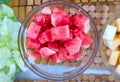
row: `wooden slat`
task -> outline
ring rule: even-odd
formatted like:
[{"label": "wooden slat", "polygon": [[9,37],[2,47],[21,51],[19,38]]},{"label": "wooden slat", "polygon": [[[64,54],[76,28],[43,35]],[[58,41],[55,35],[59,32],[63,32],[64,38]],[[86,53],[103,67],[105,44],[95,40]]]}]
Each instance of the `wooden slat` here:
[{"label": "wooden slat", "polygon": [[17,17],[18,17],[18,7],[13,7],[14,12]]},{"label": "wooden slat", "polygon": [[23,21],[25,16],[25,7],[19,7],[19,17],[20,21]]},{"label": "wooden slat", "polygon": [[97,2],[97,0],[90,0],[90,2]]},{"label": "wooden slat", "polygon": [[106,82],[108,79],[107,75],[102,75],[101,77],[101,81],[102,80]]},{"label": "wooden slat", "polygon": [[42,3],[50,1],[48,0],[42,0]]},{"label": "wooden slat", "polygon": [[116,0],[106,0],[109,2],[114,2]]},{"label": "wooden slat", "polygon": [[26,5],[26,0],[20,0],[20,5]]},{"label": "wooden slat", "polygon": [[14,82],[19,82],[19,80],[15,80]]},{"label": "wooden slat", "polygon": [[84,80],[88,80],[88,75],[82,75],[82,79]]},{"label": "wooden slat", "polygon": [[27,80],[24,82],[34,82],[34,80]]},{"label": "wooden slat", "polygon": [[35,0],[35,5],[39,5],[41,2],[41,0]]},{"label": "wooden slat", "polygon": [[40,82],[48,82],[48,80],[43,80]]},{"label": "wooden slat", "polygon": [[81,1],[79,0],[74,0],[75,3],[79,3]]},{"label": "wooden slat", "polygon": [[81,0],[81,2],[88,2],[88,0]]},{"label": "wooden slat", "polygon": [[116,0],[116,1],[120,1],[120,0]]},{"label": "wooden slat", "polygon": [[47,58],[42,58],[41,63],[44,64],[48,64],[48,62]]},{"label": "wooden slat", "polygon": [[36,62],[35,60],[36,64],[40,64],[41,60],[41,58],[39,57],[37,57]]},{"label": "wooden slat", "polygon": [[19,82],[27,82],[24,80],[19,80]]},{"label": "wooden slat", "polygon": [[51,65],[55,65],[55,61],[54,63],[50,58],[49,63]]},{"label": "wooden slat", "polygon": [[109,77],[108,75],[108,80],[112,82],[116,79],[111,75]]},{"label": "wooden slat", "polygon": [[27,0],[27,5],[34,5],[34,0]]},{"label": "wooden slat", "polygon": [[26,9],[26,15],[32,10],[32,6],[27,6]]},{"label": "wooden slat", "polygon": [[13,6],[19,6],[19,0],[13,0]]},{"label": "wooden slat", "polygon": [[100,2],[106,2],[106,0],[97,0]]},{"label": "wooden slat", "polygon": [[36,80],[35,82],[42,82],[40,80]]}]

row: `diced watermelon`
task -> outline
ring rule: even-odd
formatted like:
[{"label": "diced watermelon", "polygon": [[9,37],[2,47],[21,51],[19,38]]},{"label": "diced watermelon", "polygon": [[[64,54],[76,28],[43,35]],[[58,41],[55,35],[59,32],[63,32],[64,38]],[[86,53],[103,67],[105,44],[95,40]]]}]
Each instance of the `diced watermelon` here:
[{"label": "diced watermelon", "polygon": [[69,24],[68,22],[69,28],[73,29],[76,28],[77,28],[74,23],[74,15],[71,15],[69,18]]},{"label": "diced watermelon", "polygon": [[40,31],[41,27],[42,26],[38,25],[34,22],[32,22],[29,27],[26,33],[27,37],[34,39],[36,39]]},{"label": "diced watermelon", "polygon": [[50,56],[49,59],[50,59],[54,62],[57,62],[57,53],[55,54]]},{"label": "diced watermelon", "polygon": [[48,48],[53,49],[51,50],[59,51],[59,43],[56,41],[52,42],[49,42],[48,44]]},{"label": "diced watermelon", "polygon": [[56,51],[53,50],[47,47],[44,47],[40,49],[40,51],[41,57],[45,57],[46,58],[52,55],[56,54]]},{"label": "diced watermelon", "polygon": [[74,36],[74,37],[78,37],[81,32],[81,30],[77,28],[76,27],[73,31],[72,29],[72,32]]},{"label": "diced watermelon", "polygon": [[52,40],[55,41],[53,40],[58,40],[70,38],[70,31],[68,25],[64,25],[66,26],[61,26],[52,28],[51,31]]},{"label": "diced watermelon", "polygon": [[81,46],[85,48],[88,48],[91,44],[93,41],[91,37],[87,34],[86,34],[83,32],[80,31],[82,30],[76,29],[72,31],[74,32],[73,33],[75,37],[79,37],[82,41],[82,45]]},{"label": "diced watermelon", "polygon": [[72,55],[73,55],[79,52],[81,47],[82,40],[78,37],[75,37],[74,39],[67,41],[64,45],[71,56]]},{"label": "diced watermelon", "polygon": [[49,14],[37,14],[39,15],[35,15],[34,18],[34,22],[35,22],[39,25],[40,25],[45,28],[50,28],[51,26],[51,15]]},{"label": "diced watermelon", "polygon": [[39,34],[38,38],[41,43],[43,43],[48,42],[52,40],[51,32],[52,31],[48,30],[44,32],[40,34]]},{"label": "diced watermelon", "polygon": [[49,6],[45,6],[47,7],[44,7],[41,11],[42,14],[52,14],[52,13]]},{"label": "diced watermelon", "polygon": [[81,13],[79,14],[69,15],[67,11],[62,8],[54,8],[52,12],[50,9],[50,7],[46,6],[48,7],[44,7],[41,11],[41,14],[34,16],[34,21],[30,26],[30,27],[27,32],[27,41],[26,45],[28,49],[29,50],[31,50],[28,48],[32,48],[32,51],[28,51],[30,52],[34,59],[35,58],[38,56],[40,56],[43,58],[47,58],[55,62],[69,61],[76,60],[81,58],[83,54],[81,53],[82,49],[82,48],[86,48],[89,47],[92,42],[92,38],[87,34],[90,28],[90,22],[88,18],[88,17]]},{"label": "diced watermelon", "polygon": [[37,57],[41,57],[39,56],[41,55],[34,50],[28,50],[28,55],[30,55],[35,61]]},{"label": "diced watermelon", "polygon": [[59,49],[58,56],[58,60],[66,61],[64,60],[68,59],[66,57],[68,56],[68,52],[65,47],[60,47]]},{"label": "diced watermelon", "polygon": [[51,22],[54,27],[65,25],[67,25],[69,22],[69,16],[68,11],[67,13],[64,9],[60,8],[54,8],[53,13],[51,16]]},{"label": "diced watermelon", "polygon": [[31,48],[35,49],[40,47],[41,44],[40,44],[39,40],[35,39],[27,38],[26,46],[27,48]]},{"label": "diced watermelon", "polygon": [[79,32],[79,37],[82,41],[82,45],[81,46],[85,48],[88,48],[91,44],[93,41],[93,40],[89,35],[82,32]]},{"label": "diced watermelon", "polygon": [[79,13],[81,14],[75,14],[73,17],[73,21],[75,25],[76,26],[82,31],[85,33],[89,33],[88,32],[90,29],[90,23],[89,18],[84,15],[85,14]]}]

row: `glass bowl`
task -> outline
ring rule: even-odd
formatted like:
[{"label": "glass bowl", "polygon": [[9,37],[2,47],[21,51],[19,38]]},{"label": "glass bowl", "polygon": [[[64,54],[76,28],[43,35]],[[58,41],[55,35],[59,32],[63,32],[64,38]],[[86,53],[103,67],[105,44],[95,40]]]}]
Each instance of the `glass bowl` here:
[{"label": "glass bowl", "polygon": [[[23,22],[20,31],[19,29],[18,43],[20,52],[23,59],[25,63],[29,68],[32,71],[39,76],[45,78],[45,79],[58,80],[64,80],[71,79],[83,73],[90,65],[93,61],[96,55],[98,49],[99,43],[98,36],[98,32],[95,24],[93,20],[89,14],[81,7],[76,4],[64,1],[52,1],[44,3],[43,3],[38,6],[31,11],[25,18]],[[33,16],[34,16],[40,12],[42,8],[47,7],[45,6],[54,7],[61,7],[63,8],[71,14],[79,13],[81,12],[88,17],[90,21],[90,25],[91,27],[89,33],[89,35],[93,38],[93,42],[91,46],[85,50],[84,51],[84,56],[79,60],[66,62],[58,63],[51,64],[51,61],[45,60],[46,59],[41,59],[41,62],[38,64],[32,61],[32,60],[29,55],[27,51],[26,44],[26,31],[28,28],[30,24],[33,20]]]},{"label": "glass bowl", "polygon": [[102,38],[106,27],[108,24],[111,25],[113,25],[113,21],[114,23],[116,19],[120,18],[120,9],[119,9],[115,11],[109,18],[103,27],[103,29],[101,33],[100,46],[100,53],[102,57],[103,61],[103,62],[105,66],[111,73],[111,74],[120,80],[120,73],[119,75],[116,71],[116,66],[111,65],[108,63],[110,56],[111,51],[109,52],[108,50],[107,52],[105,51],[109,48],[105,45],[105,40]]}]

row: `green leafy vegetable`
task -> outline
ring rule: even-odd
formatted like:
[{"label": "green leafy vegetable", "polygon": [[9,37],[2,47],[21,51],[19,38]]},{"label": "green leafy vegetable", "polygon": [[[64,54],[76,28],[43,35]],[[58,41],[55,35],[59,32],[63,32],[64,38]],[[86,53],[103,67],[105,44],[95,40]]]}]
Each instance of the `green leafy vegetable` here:
[{"label": "green leafy vegetable", "polygon": [[14,79],[16,75],[20,70],[25,71],[27,71],[27,69],[24,65],[24,62],[23,62],[19,52],[17,43],[18,33],[21,23],[17,21],[17,19],[15,18],[13,10],[11,8],[4,4],[1,4],[0,7],[0,82],[12,82]]}]

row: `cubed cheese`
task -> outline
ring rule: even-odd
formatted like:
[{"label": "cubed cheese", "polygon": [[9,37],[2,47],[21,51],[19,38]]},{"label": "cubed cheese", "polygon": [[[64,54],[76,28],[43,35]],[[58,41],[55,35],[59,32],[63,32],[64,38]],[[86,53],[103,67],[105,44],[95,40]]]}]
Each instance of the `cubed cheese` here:
[{"label": "cubed cheese", "polygon": [[103,39],[108,40],[113,40],[115,36],[117,28],[116,27],[111,25],[107,25],[103,35]]},{"label": "cubed cheese", "polygon": [[120,66],[119,64],[116,68],[116,71],[119,75],[120,73]]},{"label": "cubed cheese", "polygon": [[120,44],[120,38],[114,38],[114,40],[107,40],[105,45],[107,46],[112,50],[116,50]]},{"label": "cubed cheese", "polygon": [[120,32],[120,18],[118,18],[115,22],[115,26],[117,27],[117,31]]},{"label": "cubed cheese", "polygon": [[105,51],[108,56],[110,56],[112,51],[109,49],[108,49]]},{"label": "cubed cheese", "polygon": [[119,58],[118,62],[120,65],[120,55]]},{"label": "cubed cheese", "polygon": [[108,64],[115,66],[116,65],[119,58],[120,52],[118,51],[112,51],[112,53],[111,54],[108,62],[110,63]]}]

